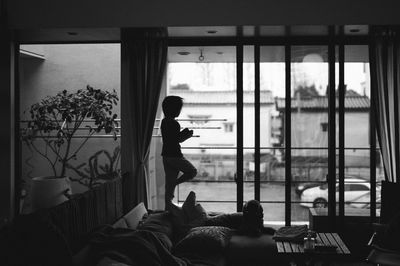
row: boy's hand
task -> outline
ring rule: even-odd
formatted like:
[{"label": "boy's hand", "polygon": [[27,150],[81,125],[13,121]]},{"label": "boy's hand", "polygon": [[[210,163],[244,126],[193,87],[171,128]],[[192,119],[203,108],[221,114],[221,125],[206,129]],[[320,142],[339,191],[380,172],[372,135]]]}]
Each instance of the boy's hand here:
[{"label": "boy's hand", "polygon": [[193,130],[188,130],[190,129],[186,128],[181,132],[184,132],[185,136],[188,138],[192,137],[193,133]]}]

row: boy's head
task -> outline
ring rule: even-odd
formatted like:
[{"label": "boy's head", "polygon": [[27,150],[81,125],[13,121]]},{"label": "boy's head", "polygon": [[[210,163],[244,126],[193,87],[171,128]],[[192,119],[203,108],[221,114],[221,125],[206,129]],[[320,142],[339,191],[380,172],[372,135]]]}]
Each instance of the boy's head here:
[{"label": "boy's head", "polygon": [[166,97],[165,97],[162,103],[162,108],[163,112],[166,117],[175,117],[179,116],[180,113],[183,105],[183,101],[181,97],[177,96],[168,96]]}]

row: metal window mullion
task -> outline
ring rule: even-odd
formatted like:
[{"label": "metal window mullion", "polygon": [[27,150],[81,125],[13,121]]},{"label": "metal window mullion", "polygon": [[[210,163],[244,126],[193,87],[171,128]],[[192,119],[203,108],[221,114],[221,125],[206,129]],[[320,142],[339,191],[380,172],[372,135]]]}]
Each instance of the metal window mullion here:
[{"label": "metal window mullion", "polygon": [[237,158],[236,162],[237,166],[236,180],[237,188],[237,211],[241,211],[243,204],[243,46],[241,43],[236,45],[236,64],[237,86],[237,90],[236,94],[237,98]]},{"label": "metal window mullion", "polygon": [[20,45],[17,41],[14,45],[14,94],[13,98],[14,108],[14,121],[12,122],[14,125],[14,182],[14,216],[18,216],[20,213],[20,208],[22,184],[22,146],[20,134],[20,128],[21,126],[19,122],[20,112],[20,95],[21,91],[20,84],[20,75],[19,71],[20,67]]},{"label": "metal window mullion", "polygon": [[338,164],[339,170],[339,223],[342,228],[344,225],[344,217],[345,213],[344,206],[345,196],[344,192],[345,160],[345,154],[344,150],[345,146],[345,64],[345,49],[343,39],[343,25],[340,28],[340,33],[339,54],[339,115],[339,166]]},{"label": "metal window mullion", "polygon": [[336,187],[336,146],[335,142],[336,128],[335,122],[336,118],[336,114],[335,83],[335,54],[334,31],[334,27],[329,25],[329,31],[330,41],[328,47],[328,67],[329,75],[328,108],[328,208],[329,226],[331,230],[334,230],[336,226]]},{"label": "metal window mullion", "polygon": [[287,43],[285,46],[285,118],[284,116],[285,122],[284,128],[285,140],[285,225],[290,227],[291,221],[291,160],[291,45]]},{"label": "metal window mullion", "polygon": [[[376,123],[377,119],[376,107],[377,95],[376,90],[375,83],[373,79],[371,79],[370,90],[370,111],[369,109],[370,118],[369,116],[370,122],[370,181],[371,185],[370,190],[370,222],[372,223],[376,221],[376,163],[377,147],[376,138],[377,130],[376,132],[377,127]],[[369,46],[369,55],[373,54],[374,45],[372,45],[374,41],[372,37]],[[377,69],[370,69],[371,77],[377,76],[373,74]],[[369,62],[373,61],[375,57],[370,57]]]},{"label": "metal window mullion", "polygon": [[375,93],[370,92],[371,102],[370,106],[371,106],[369,114],[370,128],[369,126],[370,134],[370,185],[371,183],[370,190],[370,213],[371,223],[376,222],[376,153],[377,148],[376,145],[376,135],[375,112],[375,108],[372,106],[375,106]]},{"label": "metal window mullion", "polygon": [[255,199],[259,201],[260,199],[260,47],[258,44],[254,46],[254,51],[255,83],[254,103],[255,113],[255,156],[254,161],[255,159],[254,187]]}]

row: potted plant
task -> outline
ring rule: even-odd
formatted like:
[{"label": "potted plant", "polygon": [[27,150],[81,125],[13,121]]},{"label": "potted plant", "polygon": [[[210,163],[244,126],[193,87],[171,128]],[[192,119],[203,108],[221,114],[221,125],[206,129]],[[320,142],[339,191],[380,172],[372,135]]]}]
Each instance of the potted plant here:
[{"label": "potted plant", "polygon": [[[111,92],[105,90],[95,89],[88,85],[85,89],[81,89],[74,92],[63,91],[58,93],[54,96],[47,96],[39,102],[32,105],[29,110],[31,120],[27,123],[27,127],[22,129],[22,139],[30,149],[38,154],[47,161],[52,171],[52,176],[33,177],[32,181],[31,196],[33,209],[49,207],[60,203],[66,200],[68,196],[65,192],[70,191],[70,181],[66,174],[66,170],[70,167],[71,160],[76,160],[79,152],[84,146],[93,134],[100,132],[104,130],[106,134],[112,133],[116,140],[118,131],[117,115],[113,113],[112,107],[116,105],[119,99],[115,91]],[[88,124],[88,121],[93,121],[95,125]],[[41,145],[39,141],[43,141]]]}]

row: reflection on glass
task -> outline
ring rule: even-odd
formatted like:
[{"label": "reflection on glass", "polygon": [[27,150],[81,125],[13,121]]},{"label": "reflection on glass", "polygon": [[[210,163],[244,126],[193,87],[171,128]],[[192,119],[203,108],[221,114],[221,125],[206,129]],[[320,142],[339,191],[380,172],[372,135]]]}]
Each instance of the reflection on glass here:
[{"label": "reflection on glass", "polygon": [[[293,147],[327,147],[328,141],[328,132],[327,128],[328,116],[328,99],[327,95],[328,77],[328,64],[326,60],[327,50],[327,46],[292,46],[292,61],[291,65],[292,69],[291,77],[292,81],[291,104],[292,127],[291,132],[291,141]],[[314,150],[309,149],[302,149],[304,150],[293,151],[291,156],[299,156],[307,158],[315,156]],[[280,108],[278,105],[278,110],[284,111],[284,102],[282,102]]]}]

